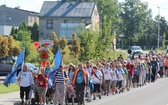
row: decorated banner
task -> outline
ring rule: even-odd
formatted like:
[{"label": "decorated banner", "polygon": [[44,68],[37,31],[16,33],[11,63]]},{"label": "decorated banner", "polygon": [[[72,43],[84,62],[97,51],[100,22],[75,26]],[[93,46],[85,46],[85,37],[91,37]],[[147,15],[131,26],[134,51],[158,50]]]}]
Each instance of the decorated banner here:
[{"label": "decorated banner", "polygon": [[38,58],[40,62],[40,64],[43,68],[46,64],[47,62],[48,61],[53,58],[53,54],[52,53],[49,49],[50,48],[53,46],[53,41],[49,40],[43,40],[40,42],[34,42],[34,46],[36,49],[37,51],[38,49],[39,54]]}]

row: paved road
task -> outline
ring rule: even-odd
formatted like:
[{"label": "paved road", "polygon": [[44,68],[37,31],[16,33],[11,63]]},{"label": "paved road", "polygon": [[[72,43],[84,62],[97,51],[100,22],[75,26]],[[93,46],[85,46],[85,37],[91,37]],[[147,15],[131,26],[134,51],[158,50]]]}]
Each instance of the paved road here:
[{"label": "paved road", "polygon": [[[131,91],[126,91],[123,93],[115,95],[106,96],[102,96],[102,99],[100,100],[97,98],[98,99],[89,103],[84,104],[87,105],[168,105],[168,78],[162,78],[164,79],[159,79],[154,83],[150,83],[142,87],[136,88],[132,88]],[[0,105],[13,105],[14,102],[18,102],[20,101],[19,96],[19,92],[11,92],[13,93],[4,94],[0,95]]]},{"label": "paved road", "polygon": [[97,100],[87,104],[88,105],[168,105],[168,78],[163,78],[165,79],[160,79],[155,82],[156,83],[151,83],[139,88],[133,88],[131,91],[125,92],[119,95],[109,96],[110,97],[104,96],[101,100],[97,99]]}]

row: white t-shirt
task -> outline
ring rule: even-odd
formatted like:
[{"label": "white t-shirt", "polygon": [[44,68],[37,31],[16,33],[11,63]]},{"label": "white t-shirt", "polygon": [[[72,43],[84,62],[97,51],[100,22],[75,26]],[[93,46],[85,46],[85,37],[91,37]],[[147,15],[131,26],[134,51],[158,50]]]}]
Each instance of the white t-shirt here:
[{"label": "white t-shirt", "polygon": [[88,75],[89,78],[90,76],[91,78],[92,68],[86,68],[85,70],[87,71]]},{"label": "white t-shirt", "polygon": [[113,76],[112,80],[115,81],[113,80],[118,80],[117,76],[118,72],[115,68],[113,71],[112,69]]},{"label": "white t-shirt", "polygon": [[34,80],[31,72],[27,71],[28,72],[21,71],[18,76],[18,78],[21,77],[20,84],[20,86],[25,87],[27,87],[31,85],[32,84],[34,84]]},{"label": "white t-shirt", "polygon": [[112,74],[112,70],[109,68],[105,68],[104,71],[104,80],[111,80],[112,79],[111,72]]},{"label": "white t-shirt", "polygon": [[[93,76],[92,80],[94,84],[100,84],[100,77],[102,77],[103,76],[101,72],[102,71],[97,70],[97,72],[95,72],[95,73]],[[95,75],[96,75],[98,76],[96,77]],[[98,78],[99,78],[99,79],[98,80]]]},{"label": "white t-shirt", "polygon": [[119,79],[117,80],[121,80],[120,81],[124,79],[123,75],[124,73],[123,69],[119,69],[121,70],[118,70]]}]

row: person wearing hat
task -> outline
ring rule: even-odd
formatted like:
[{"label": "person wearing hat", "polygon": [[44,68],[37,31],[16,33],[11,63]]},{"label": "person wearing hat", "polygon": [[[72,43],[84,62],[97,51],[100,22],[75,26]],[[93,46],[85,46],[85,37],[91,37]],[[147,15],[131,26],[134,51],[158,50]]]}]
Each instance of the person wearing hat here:
[{"label": "person wearing hat", "polygon": [[71,64],[70,62],[68,70],[68,75],[70,82],[72,82],[75,71],[75,67],[72,62]]},{"label": "person wearing hat", "polygon": [[[59,105],[57,104],[63,105],[65,93],[65,81],[67,81],[69,79],[67,74],[66,73],[63,69],[63,67],[61,64],[58,69],[59,70],[56,70],[53,82],[53,88],[55,88],[55,96],[54,105]],[[58,101],[59,99],[59,103]]]}]

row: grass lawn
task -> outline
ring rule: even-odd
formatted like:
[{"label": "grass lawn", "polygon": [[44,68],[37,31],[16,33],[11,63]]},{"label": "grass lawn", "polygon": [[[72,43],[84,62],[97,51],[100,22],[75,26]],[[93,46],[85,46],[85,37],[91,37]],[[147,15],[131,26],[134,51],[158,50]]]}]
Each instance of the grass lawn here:
[{"label": "grass lawn", "polygon": [[0,94],[9,93],[10,92],[19,91],[19,86],[18,85],[14,83],[15,84],[10,84],[8,87],[4,86],[1,82],[0,85]]}]

